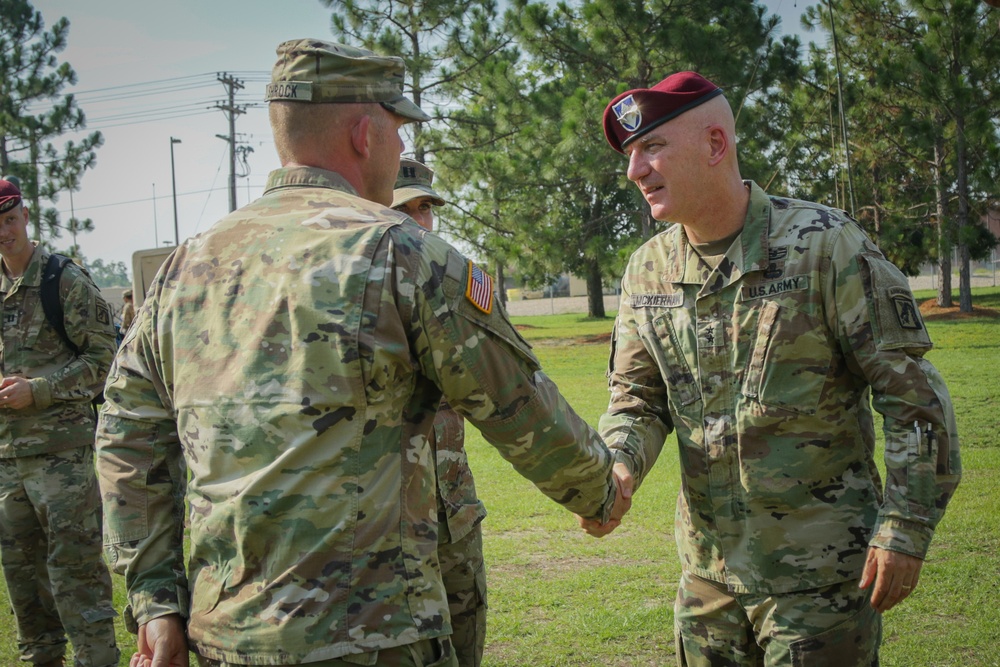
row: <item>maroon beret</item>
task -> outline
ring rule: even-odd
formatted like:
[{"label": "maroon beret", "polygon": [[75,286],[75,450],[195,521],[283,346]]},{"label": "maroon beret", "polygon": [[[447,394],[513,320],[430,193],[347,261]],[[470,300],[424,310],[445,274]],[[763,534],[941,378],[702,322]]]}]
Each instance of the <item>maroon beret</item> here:
[{"label": "maroon beret", "polygon": [[669,76],[653,87],[629,90],[615,97],[606,107],[603,118],[604,131],[607,141],[616,151],[624,153],[624,147],[630,142],[662,124],[723,93],[722,89],[695,72],[683,71]]},{"label": "maroon beret", "polygon": [[17,206],[21,201],[22,196],[18,187],[13,183],[7,180],[0,179],[0,213],[5,212]]}]

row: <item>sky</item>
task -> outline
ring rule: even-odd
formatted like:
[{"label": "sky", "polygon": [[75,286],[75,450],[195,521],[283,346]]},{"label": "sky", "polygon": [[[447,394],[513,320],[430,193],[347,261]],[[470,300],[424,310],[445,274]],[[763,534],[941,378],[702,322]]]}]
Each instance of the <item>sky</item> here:
[{"label": "sky", "polygon": [[[84,175],[81,190],[70,196],[65,192],[55,204],[64,221],[72,216],[93,219],[95,230],[77,237],[84,258],[124,263],[131,273],[133,251],[174,244],[174,191],[176,195],[177,227],[181,240],[203,231],[229,212],[229,143],[216,135],[229,135],[227,114],[216,106],[226,103],[226,87],[216,79],[223,72],[245,82],[235,101],[246,110],[236,118],[237,141],[252,150],[238,172],[249,170],[247,177],[237,178],[237,206],[261,195],[268,173],[279,166],[262,100],[264,87],[275,58],[275,47],[284,40],[307,37],[331,39],[330,11],[318,0],[173,0],[169,3],[135,0],[33,0],[49,27],[62,16],[71,21],[67,47],[57,56],[76,70],[78,82],[66,91],[74,93],[88,120],[87,131],[100,130],[104,137],[95,168]],[[782,16],[782,34],[798,31],[799,17],[811,0],[764,0],[769,12]],[[63,251],[73,242],[65,232],[53,245]]]}]

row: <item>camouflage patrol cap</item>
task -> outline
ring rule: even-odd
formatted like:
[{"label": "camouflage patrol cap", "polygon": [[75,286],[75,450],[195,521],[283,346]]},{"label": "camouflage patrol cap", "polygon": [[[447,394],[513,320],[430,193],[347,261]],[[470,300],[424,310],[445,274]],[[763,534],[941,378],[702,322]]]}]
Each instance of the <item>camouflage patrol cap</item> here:
[{"label": "camouflage patrol cap", "polygon": [[288,101],[314,103],[377,103],[410,121],[427,121],[431,118],[403,94],[404,63],[399,57],[379,56],[368,50],[314,39],[300,39],[283,42],[277,49],[278,59],[273,68],[271,83],[267,84],[265,100],[270,101]]},{"label": "camouflage patrol cap", "polygon": [[618,95],[606,107],[603,118],[604,131],[607,141],[616,151],[624,153],[624,149],[629,143],[670,120],[722,94],[723,90],[712,82],[695,72],[685,71],[672,74],[651,88],[644,88],[629,90]]},{"label": "camouflage patrol cap", "polygon": [[420,162],[409,158],[403,158],[400,162],[400,167],[393,195],[392,209],[400,206],[414,199],[430,196],[432,205],[439,206],[443,205],[447,202],[431,188],[434,174],[433,170]]},{"label": "camouflage patrol cap", "polygon": [[16,207],[21,202],[22,198],[21,192],[16,184],[8,180],[0,180],[0,213],[6,212]]}]

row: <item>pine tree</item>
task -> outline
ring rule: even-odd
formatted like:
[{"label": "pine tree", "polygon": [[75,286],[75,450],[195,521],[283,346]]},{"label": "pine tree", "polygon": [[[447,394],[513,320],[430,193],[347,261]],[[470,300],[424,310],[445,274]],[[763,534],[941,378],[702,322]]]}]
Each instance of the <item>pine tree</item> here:
[{"label": "pine tree", "polygon": [[938,305],[951,305],[951,252],[958,248],[960,284],[960,311],[972,311],[970,259],[988,253],[992,243],[972,214],[996,195],[994,173],[999,135],[992,110],[1000,93],[1000,74],[994,66],[1000,54],[1000,34],[988,18],[988,8],[977,0],[844,0],[830,13],[809,9],[809,20],[831,26],[831,15],[839,33],[850,86],[855,92],[848,109],[863,191],[868,191],[863,220],[892,259],[912,273],[920,262],[937,254],[941,276]]},{"label": "pine tree", "polygon": [[[41,208],[41,200],[57,201],[60,191],[78,191],[83,172],[94,165],[96,157],[94,151],[104,140],[99,132],[92,133],[76,143],[68,142],[61,150],[52,142],[62,135],[85,129],[85,114],[79,109],[73,96],[61,94],[64,88],[77,82],[75,72],[68,63],[59,63],[57,56],[67,45],[69,22],[62,17],[47,31],[41,14],[26,0],[0,0],[0,14],[5,18],[0,25],[0,172],[19,176],[24,196],[28,201],[36,240],[41,240],[43,229],[51,236],[59,236],[59,216],[54,208]],[[71,228],[81,231],[87,227],[78,221],[69,223]]]}]

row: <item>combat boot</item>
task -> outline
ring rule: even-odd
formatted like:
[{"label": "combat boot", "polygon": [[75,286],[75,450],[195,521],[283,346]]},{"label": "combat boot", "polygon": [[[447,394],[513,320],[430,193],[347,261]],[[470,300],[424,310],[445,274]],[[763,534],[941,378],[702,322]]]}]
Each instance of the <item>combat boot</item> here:
[{"label": "combat boot", "polygon": [[46,662],[40,663],[35,663],[35,667],[65,667],[65,662],[64,657],[60,657]]}]

